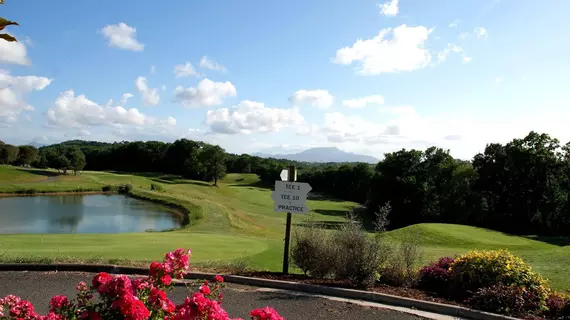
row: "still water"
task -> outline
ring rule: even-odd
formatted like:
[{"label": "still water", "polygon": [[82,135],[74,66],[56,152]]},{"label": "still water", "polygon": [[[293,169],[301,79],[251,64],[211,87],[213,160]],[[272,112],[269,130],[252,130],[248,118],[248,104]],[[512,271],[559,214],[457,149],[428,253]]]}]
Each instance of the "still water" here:
[{"label": "still water", "polygon": [[63,196],[12,197],[0,198],[0,234],[33,233],[51,234],[62,233],[105,233],[142,232],[149,229],[160,230],[181,227],[181,218],[163,206],[119,195],[67,195]]}]

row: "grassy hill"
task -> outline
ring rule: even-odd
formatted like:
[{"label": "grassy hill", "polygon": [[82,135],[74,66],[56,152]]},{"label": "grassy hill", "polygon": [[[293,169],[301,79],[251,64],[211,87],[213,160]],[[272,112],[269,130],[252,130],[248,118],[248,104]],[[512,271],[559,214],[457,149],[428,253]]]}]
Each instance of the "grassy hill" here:
[{"label": "grassy hill", "polygon": [[515,254],[520,256],[542,275],[550,280],[552,287],[563,290],[570,289],[570,244],[569,239],[549,237],[524,237],[511,235],[491,230],[462,225],[446,224],[432,224],[428,223],[414,225],[384,233],[384,237],[390,241],[398,241],[411,234],[420,232],[421,238],[421,244],[424,251],[424,264],[444,256],[452,256],[472,250],[487,250],[508,249]]},{"label": "grassy hill", "polygon": [[[271,190],[258,186],[257,176],[247,174],[230,174],[223,179],[218,187],[199,181],[185,180],[175,176],[158,174],[135,175],[103,172],[85,172],[79,176],[57,176],[51,171],[33,171],[0,165],[0,194],[30,188],[45,191],[67,191],[79,188],[100,189],[103,185],[129,183],[133,185],[137,194],[166,198],[171,202],[190,203],[201,208],[204,218],[197,224],[174,232],[114,234],[25,235],[0,235],[0,261],[42,261],[93,260],[101,262],[128,263],[158,259],[167,251],[179,247],[193,248],[192,262],[201,266],[245,262],[254,269],[280,271],[282,257],[285,214],[273,212]],[[485,229],[459,225],[443,224],[419,224],[384,233],[386,241],[398,241],[413,233],[420,232],[425,264],[442,256],[451,256],[475,249],[508,249],[522,257],[544,276],[550,279],[553,287],[564,290],[570,288],[570,278],[568,274],[570,262],[570,248],[565,238],[519,237]],[[344,213],[357,204],[325,198],[316,198],[308,202],[315,220],[334,224],[344,220]],[[148,190],[151,183],[160,183],[166,191],[159,193]],[[293,225],[304,222],[305,216],[293,215]]]}]

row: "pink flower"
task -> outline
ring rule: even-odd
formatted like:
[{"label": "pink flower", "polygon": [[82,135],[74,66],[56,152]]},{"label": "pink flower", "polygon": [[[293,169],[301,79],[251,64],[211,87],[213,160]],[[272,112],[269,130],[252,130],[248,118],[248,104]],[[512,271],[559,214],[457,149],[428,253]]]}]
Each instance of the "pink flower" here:
[{"label": "pink flower", "polygon": [[201,293],[205,295],[209,295],[211,292],[210,288],[206,285],[201,285],[199,289]]},{"label": "pink flower", "polygon": [[284,318],[279,315],[274,309],[269,307],[265,307],[265,308],[256,309],[251,311],[250,314],[254,320],[284,320]]},{"label": "pink flower", "polygon": [[76,286],[76,290],[79,291],[87,291],[88,289],[87,284],[85,282],[81,282]]},{"label": "pink flower", "polygon": [[100,293],[105,293],[107,290],[106,286],[112,279],[112,278],[108,273],[102,272],[93,277],[92,284],[95,289]]},{"label": "pink flower", "polygon": [[62,295],[58,295],[53,297],[52,297],[50,301],[50,311],[56,311],[66,307],[70,306],[70,303],[67,297],[67,296]]},{"label": "pink flower", "polygon": [[219,275],[217,275],[213,278],[218,282],[224,282],[224,277],[223,277],[218,274]]},{"label": "pink flower", "polygon": [[42,320],[63,320],[63,318],[59,315],[58,315],[53,312],[51,312],[44,316],[40,316],[39,319]]},{"label": "pink flower", "polygon": [[150,266],[150,275],[153,277],[158,276],[163,270],[163,269],[162,265],[158,262],[154,261],[156,262],[152,262]]},{"label": "pink flower", "polygon": [[115,296],[120,297],[127,295],[131,295],[134,293],[131,281],[127,276],[123,275],[114,278],[109,282],[108,287],[108,292],[111,296]]},{"label": "pink flower", "polygon": [[161,277],[160,280],[163,285],[167,286],[171,284],[171,280],[172,280],[170,276],[169,275],[165,275]]}]

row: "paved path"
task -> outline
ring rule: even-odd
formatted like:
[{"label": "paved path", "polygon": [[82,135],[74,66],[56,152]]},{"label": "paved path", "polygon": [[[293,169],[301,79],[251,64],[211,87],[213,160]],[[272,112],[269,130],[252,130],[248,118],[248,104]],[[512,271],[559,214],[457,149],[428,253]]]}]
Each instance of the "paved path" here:
[{"label": "paved path", "polygon": [[[241,317],[249,320],[248,312],[253,309],[270,305],[288,320],[322,319],[339,320],[370,320],[374,319],[397,320],[423,320],[419,316],[385,308],[379,308],[377,304],[360,302],[354,303],[347,302],[342,299],[332,299],[306,294],[298,294],[291,292],[229,284],[224,293],[224,307],[232,317]],[[49,298],[58,294],[63,294],[74,297],[75,284],[81,281],[89,282],[93,275],[88,273],[40,272],[0,272],[0,298],[9,294],[14,294],[31,301],[39,313],[45,313],[48,308]],[[187,290],[184,286],[177,286],[167,295],[177,303],[183,301],[186,296]],[[449,317],[435,317],[439,319],[452,319]]]}]

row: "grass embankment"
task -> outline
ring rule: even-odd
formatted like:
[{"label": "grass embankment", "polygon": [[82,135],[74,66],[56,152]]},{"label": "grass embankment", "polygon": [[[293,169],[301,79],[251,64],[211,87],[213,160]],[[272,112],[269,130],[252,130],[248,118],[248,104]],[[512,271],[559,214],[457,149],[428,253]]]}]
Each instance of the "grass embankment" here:
[{"label": "grass embankment", "polygon": [[[163,253],[178,247],[193,248],[193,263],[201,266],[245,264],[254,269],[276,271],[281,270],[285,215],[273,212],[273,203],[270,197],[271,190],[257,186],[257,178],[253,175],[228,175],[216,188],[205,182],[180,179],[174,176],[149,174],[143,175],[118,174],[102,172],[85,172],[79,176],[65,176],[49,182],[34,182],[29,172],[10,167],[0,166],[0,192],[8,192],[22,188],[35,188],[39,190],[69,191],[79,187],[100,188],[105,185],[133,184],[135,196],[149,198],[185,208],[190,214],[190,225],[183,229],[167,232],[116,234],[22,235],[0,235],[0,261],[51,262],[78,261],[92,261],[122,264],[136,264],[162,258]],[[535,238],[514,236],[484,229],[458,225],[438,224],[420,224],[384,233],[387,241],[398,241],[408,234],[420,231],[422,235],[421,245],[424,250],[424,263],[429,262],[443,256],[450,256],[476,249],[486,250],[507,248],[530,263],[534,269],[549,279],[553,288],[564,290],[570,288],[570,243],[561,238]],[[345,212],[355,205],[354,203],[328,199],[307,201],[315,220],[334,225],[344,221]],[[164,188],[164,192],[150,191],[150,183],[158,183]],[[293,224],[298,226],[304,222],[304,216],[293,215]]]},{"label": "grass embankment", "polygon": [[[196,264],[206,266],[237,263],[242,264],[246,263],[252,268],[263,270],[279,270],[281,265],[285,215],[280,213],[274,213],[269,189],[257,187],[257,177],[253,175],[229,175],[221,181],[219,187],[213,187],[210,183],[181,179],[175,176],[156,174],[135,175],[100,172],[84,172],[78,176],[58,176],[50,181],[43,181],[48,176],[54,176],[54,172],[34,171],[34,174],[43,176],[42,182],[24,181],[15,182],[4,178],[29,175],[30,171],[14,167],[0,166],[0,193],[13,193],[18,190],[33,189],[38,191],[67,192],[82,188],[100,189],[107,185],[132,184],[134,196],[165,203],[189,213],[189,227],[170,232],[118,234],[30,235],[0,235],[0,261],[70,261],[74,260],[122,263],[132,264],[136,261],[146,262],[161,258],[164,253],[178,247],[192,248],[194,253],[192,261]],[[322,200],[310,200],[309,204],[317,219],[333,223],[342,221],[345,212],[356,204],[350,202]],[[150,183],[159,184],[164,192],[150,191]],[[302,222],[304,217],[294,216],[294,223]]]}]

